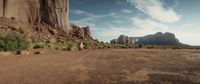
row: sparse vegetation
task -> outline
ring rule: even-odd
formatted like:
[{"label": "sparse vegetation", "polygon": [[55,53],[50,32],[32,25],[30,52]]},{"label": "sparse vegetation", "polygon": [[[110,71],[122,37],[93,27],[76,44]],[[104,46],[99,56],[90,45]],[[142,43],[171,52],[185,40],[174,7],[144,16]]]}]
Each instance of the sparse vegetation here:
[{"label": "sparse vegetation", "polygon": [[152,45],[147,47],[149,49],[153,49],[155,47]]},{"label": "sparse vegetation", "polygon": [[58,50],[67,50],[69,46],[67,46],[69,45],[65,42],[61,43],[58,43],[54,45],[54,48]]},{"label": "sparse vegetation", "polygon": [[45,43],[45,48],[55,49],[53,48],[55,48],[55,45],[51,43]]},{"label": "sparse vegetation", "polygon": [[35,43],[33,47],[33,49],[45,48],[45,44],[41,42],[37,43]]},{"label": "sparse vegetation", "polygon": [[91,43],[88,41],[84,41],[83,44],[84,45],[84,49],[90,49],[91,47]]},{"label": "sparse vegetation", "polygon": [[138,47],[141,48],[144,46],[140,44],[139,43]]},{"label": "sparse vegetation", "polygon": [[31,47],[31,42],[25,35],[18,33],[9,33],[11,34],[7,34],[5,37],[1,37],[0,40],[0,51],[19,51],[27,49]]},{"label": "sparse vegetation", "polygon": [[78,48],[78,43],[76,42],[72,42],[71,47],[74,48]]}]

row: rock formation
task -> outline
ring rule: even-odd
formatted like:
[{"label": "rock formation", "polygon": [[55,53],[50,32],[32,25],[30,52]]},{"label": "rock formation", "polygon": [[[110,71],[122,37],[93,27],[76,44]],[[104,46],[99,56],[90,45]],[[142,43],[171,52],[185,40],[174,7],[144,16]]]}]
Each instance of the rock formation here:
[{"label": "rock formation", "polygon": [[123,35],[120,35],[118,39],[119,44],[126,44],[127,42],[127,36]]},{"label": "rock formation", "polygon": [[33,24],[45,23],[51,26],[56,27],[62,28],[64,30],[70,30],[68,18],[69,12],[69,0],[0,0],[0,17],[4,17],[11,18],[25,22],[27,22]]},{"label": "rock formation", "polygon": [[175,35],[172,33],[167,32],[165,33],[158,32],[158,33],[151,35],[149,35],[142,37],[139,38],[138,36],[138,42],[136,42],[140,44],[153,45],[177,45],[182,44],[177,40],[179,39],[176,39]]},{"label": "rock formation", "polygon": [[92,39],[89,27],[83,27],[81,28],[74,24],[70,25],[68,20],[69,14],[69,0],[0,0],[0,36],[5,35],[12,32],[18,32],[24,34],[30,38],[33,42],[50,42],[54,43],[57,42],[61,42],[71,40],[90,40]]},{"label": "rock formation", "polygon": [[157,33],[152,35],[148,35],[143,37],[127,37],[123,35],[119,35],[121,36],[117,39],[115,39],[111,40],[111,43],[124,44],[131,44],[129,43],[133,44],[137,44],[152,45],[179,45],[181,44],[178,39],[177,39],[173,33],[168,33],[170,32],[163,33],[159,32]]},{"label": "rock formation", "polygon": [[72,23],[70,25],[72,28],[72,33],[71,31],[73,38],[75,38],[84,40],[88,39],[92,39],[92,38],[89,26],[85,27],[82,27],[82,28]]}]

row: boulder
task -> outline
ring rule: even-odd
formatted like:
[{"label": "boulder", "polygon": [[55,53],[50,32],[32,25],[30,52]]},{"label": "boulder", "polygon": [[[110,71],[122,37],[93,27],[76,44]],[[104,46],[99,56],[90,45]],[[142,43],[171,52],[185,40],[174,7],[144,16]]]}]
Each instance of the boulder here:
[{"label": "boulder", "polygon": [[82,41],[79,45],[79,50],[83,50],[84,48],[83,42]]},{"label": "boulder", "polygon": [[33,54],[44,54],[46,52],[42,51],[37,51]]},{"label": "boulder", "polygon": [[69,51],[77,51],[80,50],[76,47],[71,47],[70,46]]},{"label": "boulder", "polygon": [[17,51],[16,54],[19,55],[30,55],[30,51]]}]

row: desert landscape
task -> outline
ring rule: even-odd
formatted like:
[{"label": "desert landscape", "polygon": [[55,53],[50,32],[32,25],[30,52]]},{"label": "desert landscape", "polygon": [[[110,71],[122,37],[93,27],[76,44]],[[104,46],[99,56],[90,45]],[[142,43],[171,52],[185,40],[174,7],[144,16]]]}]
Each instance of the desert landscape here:
[{"label": "desert landscape", "polygon": [[200,15],[200,5],[199,0],[0,0],[0,84],[200,84],[200,37],[199,29]]},{"label": "desert landscape", "polygon": [[58,50],[40,49],[45,53],[41,54],[32,54],[39,50],[34,50],[28,55],[20,55],[0,56],[0,84],[200,84],[200,50],[178,49],[179,50],[167,49],[112,49],[94,50],[72,51],[62,51]]}]

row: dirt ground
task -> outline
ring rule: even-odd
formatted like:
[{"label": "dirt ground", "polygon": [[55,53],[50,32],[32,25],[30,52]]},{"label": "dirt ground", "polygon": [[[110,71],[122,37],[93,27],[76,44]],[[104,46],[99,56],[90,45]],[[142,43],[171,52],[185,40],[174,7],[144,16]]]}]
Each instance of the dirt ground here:
[{"label": "dirt ground", "polygon": [[72,52],[68,51],[46,50],[40,50],[46,53],[37,55],[35,54],[25,55],[17,55],[0,57],[0,84],[200,84],[200,50],[180,50],[164,49],[160,50],[152,49],[107,49],[103,50],[92,50],[76,51]]}]

